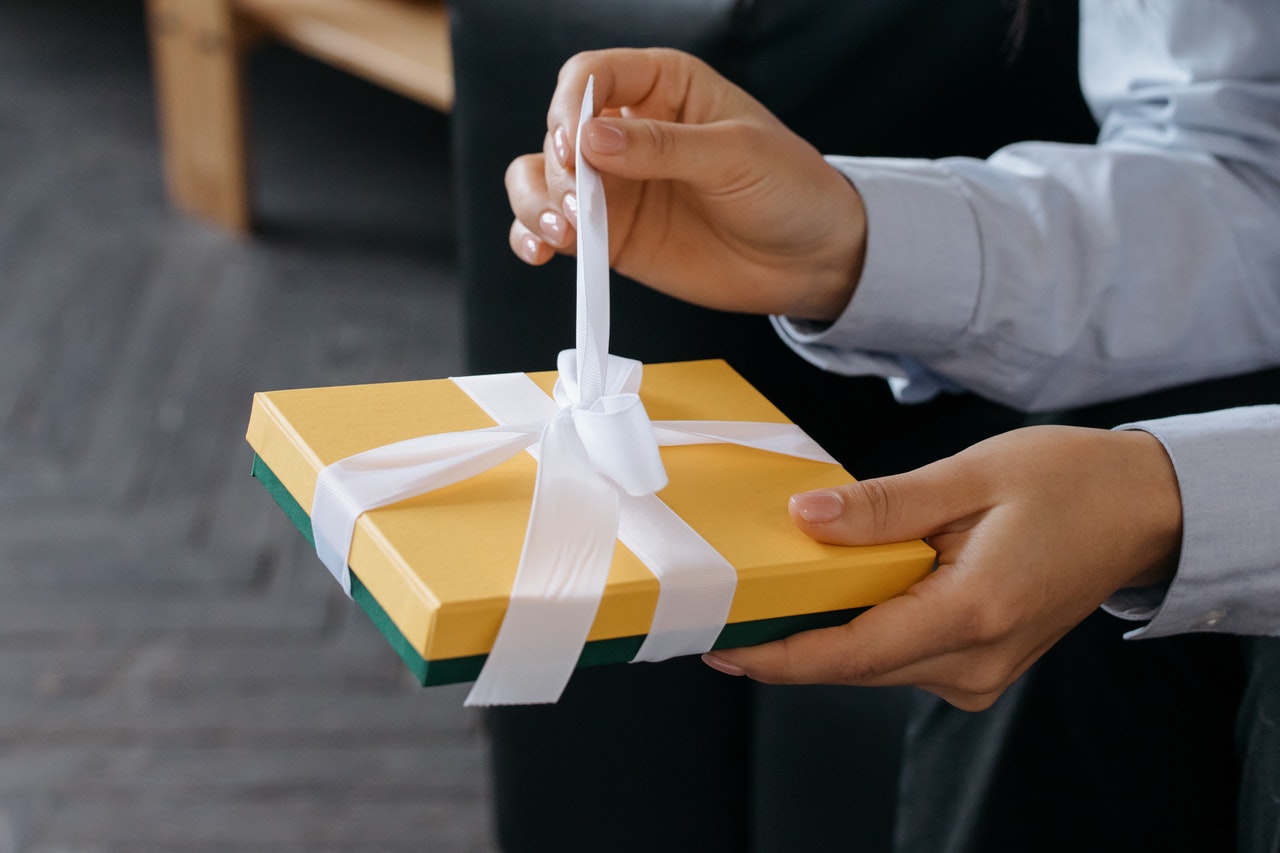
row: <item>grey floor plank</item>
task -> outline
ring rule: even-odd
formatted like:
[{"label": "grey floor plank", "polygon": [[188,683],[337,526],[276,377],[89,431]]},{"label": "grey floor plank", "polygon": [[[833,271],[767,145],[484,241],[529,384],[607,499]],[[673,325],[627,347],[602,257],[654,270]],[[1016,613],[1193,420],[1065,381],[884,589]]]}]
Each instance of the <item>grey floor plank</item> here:
[{"label": "grey floor plank", "polygon": [[367,619],[337,589],[298,534],[252,478],[244,431],[254,390],[440,377],[460,370],[462,345],[447,118],[275,46],[256,51],[248,62],[257,229],[241,239],[171,211],[164,198],[141,4],[98,0],[5,0],[0,10],[0,569],[0,853],[329,852],[422,850],[491,853],[485,738],[478,716],[462,706],[466,685],[421,689]]}]

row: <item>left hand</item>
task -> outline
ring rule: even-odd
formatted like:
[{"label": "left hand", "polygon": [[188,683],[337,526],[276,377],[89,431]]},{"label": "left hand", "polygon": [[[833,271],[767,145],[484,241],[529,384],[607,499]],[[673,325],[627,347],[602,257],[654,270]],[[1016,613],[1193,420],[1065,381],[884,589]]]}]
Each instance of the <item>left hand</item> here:
[{"label": "left hand", "polygon": [[861,685],[916,685],[960,708],[985,709],[1049,648],[1118,589],[1157,583],[1172,577],[1181,541],[1181,503],[1173,466],[1159,441],[1145,432],[1034,426],[1004,434],[913,472],[791,498],[793,522],[816,540],[847,545],[884,543],[924,537],[938,554],[936,571],[901,595],[875,606],[844,626],[805,632],[765,645],[707,653],[703,660],[718,670],[771,683],[819,683]]},{"label": "left hand", "polygon": [[817,320],[835,320],[849,303],[864,261],[867,224],[862,200],[850,182],[811,145],[788,129],[760,103],[694,56],[668,49],[613,49],[578,54],[563,66],[549,110],[542,152],[524,155],[511,163],[504,178],[515,219],[508,234],[512,250],[528,264],[545,264],[556,252],[573,254],[576,223],[574,135],[588,78],[594,75],[597,116],[583,126],[583,157],[601,173],[608,202],[611,268],[664,293],[702,306],[731,311],[780,314]]}]

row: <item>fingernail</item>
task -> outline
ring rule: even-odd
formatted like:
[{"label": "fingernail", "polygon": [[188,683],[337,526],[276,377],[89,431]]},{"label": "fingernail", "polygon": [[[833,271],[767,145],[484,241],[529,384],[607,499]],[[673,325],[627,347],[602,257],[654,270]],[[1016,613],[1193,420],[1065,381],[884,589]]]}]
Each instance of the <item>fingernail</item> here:
[{"label": "fingernail", "polygon": [[805,521],[813,523],[823,523],[833,521],[840,517],[843,509],[843,503],[839,494],[832,491],[817,491],[794,495],[790,499],[791,509]]},{"label": "fingernail", "polygon": [[705,664],[716,670],[728,675],[735,676],[742,676],[746,673],[742,668],[712,653],[707,653],[702,655],[702,659]]},{"label": "fingernail", "polygon": [[593,120],[587,127],[588,141],[593,151],[604,154],[619,154],[625,149],[626,141],[624,133],[618,128],[608,123],[597,120]]},{"label": "fingernail", "polygon": [[530,263],[535,263],[538,255],[540,244],[538,240],[532,235],[525,235],[520,242],[520,249],[521,257],[526,261]]},{"label": "fingernail", "polygon": [[552,134],[553,149],[558,162],[561,167],[567,168],[569,157],[567,133],[563,127],[557,127]]},{"label": "fingernail", "polygon": [[563,243],[567,232],[567,225],[565,219],[559,214],[554,211],[549,210],[542,213],[539,219],[539,227],[542,232],[553,245],[559,245]]},{"label": "fingernail", "polygon": [[576,195],[572,193],[568,193],[563,197],[562,204],[566,218],[574,228],[578,228],[578,205]]}]

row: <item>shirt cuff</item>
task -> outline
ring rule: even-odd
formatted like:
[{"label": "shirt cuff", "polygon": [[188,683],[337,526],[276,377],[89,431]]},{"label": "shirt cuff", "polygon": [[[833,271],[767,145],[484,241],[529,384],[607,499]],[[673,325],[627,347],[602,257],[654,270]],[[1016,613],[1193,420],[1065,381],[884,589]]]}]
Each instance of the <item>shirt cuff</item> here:
[{"label": "shirt cuff", "polygon": [[960,181],[931,160],[829,157],[827,161],[844,174],[859,192],[867,213],[867,248],[863,271],[855,293],[842,315],[829,325],[776,316],[773,325],[786,343],[805,359],[825,369],[851,375],[878,375],[890,379],[902,401],[922,400],[957,386],[922,368],[913,356],[926,357],[946,353],[969,325],[975,313],[981,277],[981,251],[976,220]]},{"label": "shirt cuff", "polygon": [[1276,522],[1278,503],[1274,485],[1280,475],[1280,406],[1258,406],[1126,424],[1116,429],[1138,429],[1154,434],[1168,452],[1177,476],[1183,509],[1183,541],[1175,577],[1167,587],[1120,590],[1104,604],[1104,609],[1121,618],[1150,621],[1125,637],[1156,637],[1195,632],[1218,632],[1248,635],[1280,635],[1280,536]]}]

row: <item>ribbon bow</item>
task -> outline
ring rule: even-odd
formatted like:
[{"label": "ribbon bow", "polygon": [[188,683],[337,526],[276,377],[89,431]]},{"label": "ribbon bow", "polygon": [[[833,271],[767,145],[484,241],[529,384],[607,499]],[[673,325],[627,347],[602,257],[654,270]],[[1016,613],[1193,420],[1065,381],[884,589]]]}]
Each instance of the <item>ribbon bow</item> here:
[{"label": "ribbon bow", "polygon": [[619,539],[657,576],[661,589],[651,628],[635,659],[652,661],[709,651],[726,621],[737,581],[734,567],[655,495],[668,482],[658,445],[730,443],[831,463],[835,461],[793,424],[704,421],[650,421],[638,395],[642,371],[640,362],[609,354],[608,238],[602,179],[581,156],[581,124],[593,114],[593,81],[589,81],[584,98],[576,160],[579,208],[577,298],[577,348],[559,353],[559,379],[550,398],[523,373],[453,378],[498,425],[490,428],[418,437],[356,454],[325,467],[318,476],[312,511],[317,554],[350,595],[349,550],[359,515],[478,475],[524,450],[539,460],[526,536],[508,607],[496,640],[466,702],[467,706],[556,702],[577,663],[603,594],[616,543]]}]

